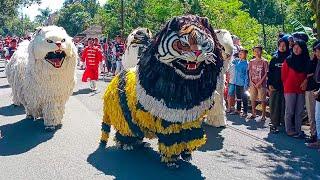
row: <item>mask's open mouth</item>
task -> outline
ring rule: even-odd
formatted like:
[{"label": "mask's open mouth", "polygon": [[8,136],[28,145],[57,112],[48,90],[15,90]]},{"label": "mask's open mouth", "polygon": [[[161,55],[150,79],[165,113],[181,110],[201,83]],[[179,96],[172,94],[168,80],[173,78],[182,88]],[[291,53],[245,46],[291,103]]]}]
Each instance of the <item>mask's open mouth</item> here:
[{"label": "mask's open mouth", "polygon": [[205,62],[193,62],[180,59],[173,61],[172,64],[173,66],[181,71],[185,74],[190,75],[196,75],[200,74],[202,69],[203,69],[204,63]]},{"label": "mask's open mouth", "polygon": [[56,51],[52,52],[48,52],[46,56],[45,55],[45,60],[48,62],[56,68],[60,68],[62,65],[66,56],[66,53],[63,51]]}]

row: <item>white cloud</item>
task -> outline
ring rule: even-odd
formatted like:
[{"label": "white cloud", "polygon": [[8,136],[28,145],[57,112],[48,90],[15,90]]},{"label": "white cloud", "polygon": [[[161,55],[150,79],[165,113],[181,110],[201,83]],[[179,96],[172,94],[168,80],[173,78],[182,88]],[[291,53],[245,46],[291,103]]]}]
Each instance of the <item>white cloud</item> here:
[{"label": "white cloud", "polygon": [[[28,7],[23,7],[22,10],[23,14],[29,16],[32,21],[34,20],[35,16],[39,14],[38,8],[39,10],[39,8],[43,9],[47,7],[49,7],[53,12],[61,8],[63,5],[64,0],[42,0],[42,3],[40,5],[36,4],[34,4]],[[104,5],[105,4],[107,0],[99,0],[100,5]]]}]

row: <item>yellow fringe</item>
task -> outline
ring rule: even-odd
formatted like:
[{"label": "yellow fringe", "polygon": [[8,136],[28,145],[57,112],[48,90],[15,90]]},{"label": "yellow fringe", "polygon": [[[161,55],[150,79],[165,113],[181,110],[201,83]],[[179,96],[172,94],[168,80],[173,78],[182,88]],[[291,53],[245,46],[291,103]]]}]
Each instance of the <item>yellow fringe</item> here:
[{"label": "yellow fringe", "polygon": [[108,86],[104,96],[104,114],[103,121],[107,124],[113,125],[117,131],[121,134],[125,136],[132,136],[132,133],[125,119],[120,105],[118,92],[119,76],[116,76],[111,82]]},{"label": "yellow fringe", "polygon": [[109,134],[103,131],[102,130],[101,139],[103,141],[108,142]]},{"label": "yellow fringe", "polygon": [[202,113],[204,114],[200,116],[200,118],[194,121],[181,124],[173,124],[166,128],[165,129],[162,125],[162,120],[151,115],[150,113],[139,110],[136,109],[137,101],[136,90],[137,76],[136,71],[132,70],[127,73],[126,79],[127,78],[126,88],[125,88],[127,96],[128,105],[132,113],[132,116],[134,120],[138,125],[140,127],[154,133],[160,133],[164,134],[177,133],[184,129],[199,128],[201,125],[202,116],[206,114],[206,112]]},{"label": "yellow fringe", "polygon": [[161,156],[161,162],[162,162],[166,163],[171,162],[176,160],[170,157]]},{"label": "yellow fringe", "polygon": [[174,155],[180,155],[183,151],[187,151],[191,152],[195,150],[200,147],[206,143],[206,137],[204,134],[203,138],[199,139],[197,139],[187,142],[183,142],[179,144],[175,144],[171,146],[166,146],[162,143],[159,143],[159,149],[160,153],[167,157],[170,157]]}]

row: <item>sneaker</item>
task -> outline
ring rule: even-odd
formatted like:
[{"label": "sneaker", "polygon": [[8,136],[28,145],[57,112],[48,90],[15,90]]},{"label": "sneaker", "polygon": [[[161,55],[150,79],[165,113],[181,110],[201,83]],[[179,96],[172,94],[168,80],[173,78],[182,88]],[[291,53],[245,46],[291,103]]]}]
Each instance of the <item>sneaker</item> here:
[{"label": "sneaker", "polygon": [[243,113],[240,115],[242,118],[246,118],[248,116],[247,113]]},{"label": "sneaker", "polygon": [[306,139],[306,143],[312,143],[317,142],[317,136],[310,136],[310,137]]},{"label": "sneaker", "polygon": [[320,149],[320,141],[317,141],[313,143],[308,143],[307,146],[308,148],[315,149]]},{"label": "sneaker", "polygon": [[274,134],[275,134],[279,133],[279,129],[275,126],[270,126],[270,132]]},{"label": "sneaker", "polygon": [[300,133],[295,135],[292,137],[299,139],[305,139],[306,134],[305,136],[304,132],[302,132]]},{"label": "sneaker", "polygon": [[256,115],[250,114],[252,115],[248,115],[247,118],[248,119],[252,120],[256,118]]}]

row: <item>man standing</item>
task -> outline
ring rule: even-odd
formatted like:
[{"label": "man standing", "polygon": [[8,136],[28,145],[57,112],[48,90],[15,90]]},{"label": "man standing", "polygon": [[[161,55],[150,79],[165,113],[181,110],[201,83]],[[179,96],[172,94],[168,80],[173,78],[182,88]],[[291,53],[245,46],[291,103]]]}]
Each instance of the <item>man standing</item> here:
[{"label": "man standing", "polygon": [[115,55],[116,61],[116,69],[115,74],[117,74],[121,72],[123,68],[122,61],[122,57],[124,53],[125,48],[124,44],[123,44],[120,36],[119,35],[116,37],[116,41],[115,44],[113,48],[113,51]]},{"label": "man standing", "polygon": [[82,54],[82,58],[81,61],[86,63],[86,68],[82,78],[83,83],[84,82],[90,82],[90,89],[94,91],[98,90],[97,89],[96,84],[97,79],[98,81],[99,72],[98,67],[99,69],[99,65],[102,60],[102,53],[100,49],[96,47],[94,47],[94,44],[92,38],[89,38],[88,41],[88,45],[84,50]]}]

